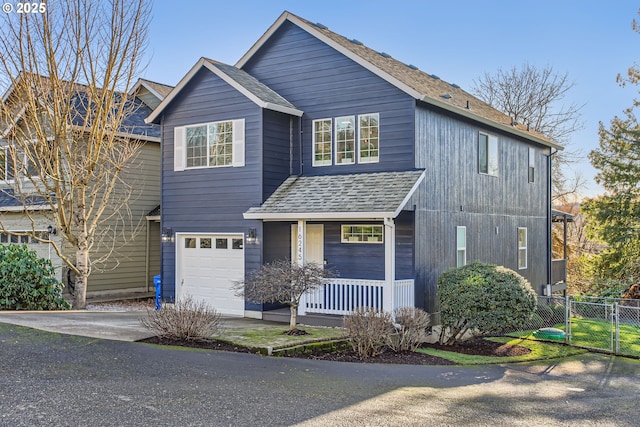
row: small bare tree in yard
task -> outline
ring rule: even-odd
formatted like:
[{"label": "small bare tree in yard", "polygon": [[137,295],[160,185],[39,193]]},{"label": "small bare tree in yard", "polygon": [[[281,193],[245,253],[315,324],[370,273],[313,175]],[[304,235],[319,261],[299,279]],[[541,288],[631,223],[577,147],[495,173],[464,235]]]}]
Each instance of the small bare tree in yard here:
[{"label": "small bare tree in yard", "polygon": [[[116,217],[126,218],[133,188],[121,178],[138,155],[141,143],[130,137],[133,130],[126,128],[126,121],[138,106],[128,92],[140,70],[141,55],[146,42],[149,7],[144,0],[112,0],[108,2],[51,0],[46,3],[46,10],[32,14],[2,14],[0,26],[0,84],[7,89],[5,98],[0,104],[0,139],[6,147],[3,172],[11,175],[16,184],[10,191],[23,205],[23,212],[31,222],[30,238],[50,244],[62,260],[76,275],[74,308],[85,307],[87,281],[92,268],[91,249],[108,241],[106,234],[118,231],[103,225]],[[63,238],[62,244],[36,230],[37,215],[46,215]],[[63,251],[62,245],[72,248],[71,252]]]},{"label": "small bare tree in yard", "polygon": [[289,305],[290,309],[290,323],[289,333],[296,333],[297,313],[301,298],[307,291],[315,289],[321,285],[328,272],[324,267],[316,263],[307,263],[303,265],[292,264],[290,260],[280,259],[263,265],[260,269],[250,273],[246,279],[235,283],[235,287],[238,296],[244,296],[246,300],[257,303],[279,303]]}]

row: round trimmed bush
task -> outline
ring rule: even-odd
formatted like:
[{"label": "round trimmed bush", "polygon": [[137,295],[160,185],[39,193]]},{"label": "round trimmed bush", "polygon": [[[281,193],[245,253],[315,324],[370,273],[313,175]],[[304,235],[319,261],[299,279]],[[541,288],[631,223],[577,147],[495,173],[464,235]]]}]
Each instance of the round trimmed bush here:
[{"label": "round trimmed bush", "polygon": [[62,296],[63,284],[54,278],[55,271],[50,260],[38,257],[35,251],[31,250],[25,245],[0,245],[0,304],[0,310],[50,310],[67,309],[71,306]]},{"label": "round trimmed bush", "polygon": [[442,329],[440,339],[441,344],[453,344],[479,336],[498,333],[507,330],[516,330],[523,326],[531,317],[536,308],[536,295],[528,281],[514,271],[503,267],[477,262],[450,270],[440,276],[438,283]]}]

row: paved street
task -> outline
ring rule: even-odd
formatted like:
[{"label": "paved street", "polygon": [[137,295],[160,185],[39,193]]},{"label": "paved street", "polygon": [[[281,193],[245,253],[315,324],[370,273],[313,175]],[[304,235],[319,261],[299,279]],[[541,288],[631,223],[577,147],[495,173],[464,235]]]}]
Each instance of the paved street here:
[{"label": "paved street", "polygon": [[0,323],[0,426],[106,426],[123,425],[202,426],[234,425],[253,426],[280,425],[333,426],[452,425],[559,425],[630,426],[638,424],[638,403],[640,399],[640,363],[620,358],[591,354],[566,360],[504,366],[486,366],[473,368],[373,365],[262,357],[253,355],[173,348],[52,333]]}]

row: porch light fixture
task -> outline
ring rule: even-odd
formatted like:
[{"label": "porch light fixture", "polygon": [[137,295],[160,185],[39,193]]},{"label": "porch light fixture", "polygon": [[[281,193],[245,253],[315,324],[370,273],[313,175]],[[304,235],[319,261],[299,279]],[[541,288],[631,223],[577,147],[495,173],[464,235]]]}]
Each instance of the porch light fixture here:
[{"label": "porch light fixture", "polygon": [[174,237],[172,228],[169,228],[163,227],[161,235],[161,241],[164,243],[169,243],[174,241]]},{"label": "porch light fixture", "polygon": [[251,227],[248,232],[246,236],[246,242],[250,244],[256,243],[257,239],[257,230],[255,227]]},{"label": "porch light fixture", "polygon": [[47,232],[51,235],[56,235],[57,233],[57,229],[51,225],[50,224],[47,228]]}]

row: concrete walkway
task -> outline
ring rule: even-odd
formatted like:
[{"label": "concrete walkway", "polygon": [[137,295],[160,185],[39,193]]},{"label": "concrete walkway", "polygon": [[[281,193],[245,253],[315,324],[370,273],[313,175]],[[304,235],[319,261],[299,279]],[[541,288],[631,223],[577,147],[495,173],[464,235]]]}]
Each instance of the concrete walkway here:
[{"label": "concrete walkway", "polygon": [[[5,323],[29,327],[45,331],[95,338],[125,341],[135,341],[155,335],[141,324],[140,319],[147,315],[146,310],[124,311],[103,311],[70,310],[66,311],[0,311],[0,323]],[[229,316],[223,316],[224,325],[228,328],[254,327],[270,323],[259,320]]]}]

